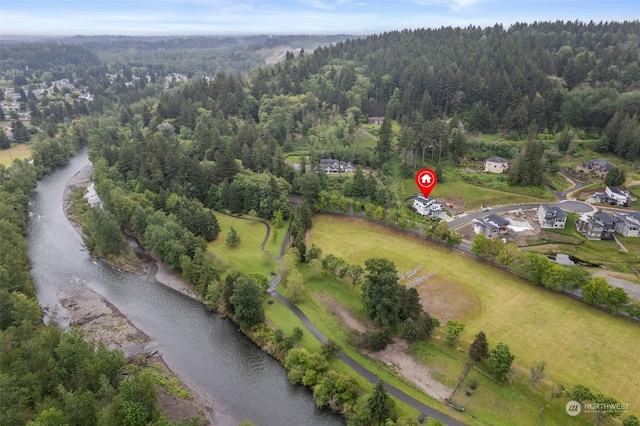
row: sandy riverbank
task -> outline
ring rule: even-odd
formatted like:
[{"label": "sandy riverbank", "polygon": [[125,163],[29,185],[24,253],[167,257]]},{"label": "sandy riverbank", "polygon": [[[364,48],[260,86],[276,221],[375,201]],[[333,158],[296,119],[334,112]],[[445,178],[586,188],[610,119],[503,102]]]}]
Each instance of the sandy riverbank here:
[{"label": "sandy riverbank", "polygon": [[[59,296],[61,305],[71,314],[70,323],[80,327],[89,341],[106,344],[110,349],[119,349],[129,358],[143,354],[147,356],[147,364],[154,367],[170,380],[177,377],[183,386],[193,397],[188,400],[167,393],[165,389],[159,386],[159,404],[169,417],[178,421],[184,418],[196,416],[207,420],[209,424],[232,424],[227,414],[215,411],[215,402],[202,393],[196,391],[173,373],[162,358],[161,354],[154,350],[155,343],[153,339],[136,328],[116,307],[81,282],[67,288]],[[155,262],[150,262],[144,270],[154,280],[186,295],[200,301],[192,286],[171,270],[162,262],[152,256]],[[82,229],[69,217],[70,195],[74,189],[81,187],[86,188],[91,182],[92,167],[87,166],[74,175],[68,182],[64,192],[63,207],[65,214],[78,233],[82,236]]]}]

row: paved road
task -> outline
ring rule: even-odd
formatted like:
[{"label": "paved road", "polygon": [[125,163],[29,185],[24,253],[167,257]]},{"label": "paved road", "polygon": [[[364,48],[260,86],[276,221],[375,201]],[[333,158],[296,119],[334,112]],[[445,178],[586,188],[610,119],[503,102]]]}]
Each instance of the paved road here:
[{"label": "paved road", "polygon": [[[448,222],[450,228],[454,229],[464,225],[470,222],[475,218],[483,218],[488,216],[491,214],[501,214],[520,209],[525,210],[536,208],[545,203],[538,203],[536,204],[520,204],[495,207],[488,211],[484,212],[483,211],[467,213],[458,216]],[[575,213],[589,213],[596,210],[592,205],[579,201],[570,201],[566,200],[554,203],[546,203],[548,205],[560,207],[561,209]]]},{"label": "paved road", "polygon": [[591,183],[583,182],[578,180],[566,173],[566,167],[561,167],[558,173],[565,177],[573,183],[572,187],[564,191],[557,191],[549,190],[559,201],[567,200],[568,194],[576,191],[584,187],[589,185]]},{"label": "paved road", "polygon": [[[421,413],[425,415],[436,419],[450,426],[463,426],[464,423],[434,409],[413,398],[392,385],[385,383],[385,387],[390,394],[402,401],[415,408]],[[286,306],[300,319],[305,326],[320,342],[325,343],[327,339],[313,324],[300,309],[285,298],[276,292],[275,288],[282,278],[279,273],[271,282],[269,293]],[[339,352],[337,356],[358,373],[372,383],[377,383],[380,379],[374,374],[345,353]]]}]

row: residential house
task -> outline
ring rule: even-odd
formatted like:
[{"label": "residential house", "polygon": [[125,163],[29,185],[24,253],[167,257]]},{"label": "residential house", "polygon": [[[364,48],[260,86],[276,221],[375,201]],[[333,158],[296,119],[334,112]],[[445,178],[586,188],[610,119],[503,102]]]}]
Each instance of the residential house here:
[{"label": "residential house", "polygon": [[584,162],[582,166],[589,171],[595,173],[599,178],[604,178],[608,172],[612,169],[616,167],[615,165],[605,160],[601,159],[594,159],[589,161]]},{"label": "residential house", "polygon": [[613,239],[613,235],[617,219],[607,213],[599,212],[594,214],[583,214],[576,222],[576,227],[578,231],[585,235],[588,239],[597,240],[609,240]]},{"label": "residential house", "polygon": [[632,213],[615,213],[614,216],[617,220],[615,224],[615,231],[622,235],[626,237],[640,237],[640,212],[636,212]]},{"label": "residential house", "polygon": [[327,174],[331,174],[350,173],[355,172],[355,168],[352,163],[348,162],[344,162],[333,159],[321,159],[320,162],[320,168]]},{"label": "residential house", "polygon": [[368,116],[368,123],[371,124],[381,125],[383,122],[385,118],[385,117],[370,116],[369,118]]},{"label": "residential house", "polygon": [[485,172],[496,173],[502,173],[509,168],[509,162],[506,158],[495,156],[497,157],[490,157],[485,160]]},{"label": "residential house", "polygon": [[477,218],[473,220],[474,232],[477,234],[483,233],[487,238],[493,238],[499,236],[500,228],[486,219],[481,218]]},{"label": "residential house", "polygon": [[562,229],[566,226],[567,215],[559,208],[554,206],[544,205],[540,205],[537,211],[538,220],[542,228],[558,228]]},{"label": "residential house", "polygon": [[492,214],[485,218],[474,219],[474,232],[477,234],[482,233],[489,238],[496,237],[507,232],[507,228],[509,224],[508,220],[496,214]]},{"label": "residential house", "polygon": [[413,207],[417,213],[423,216],[435,216],[439,215],[442,211],[443,205],[439,203],[431,197],[424,197],[419,195],[414,198]]},{"label": "residential house", "polygon": [[498,227],[499,227],[501,233],[506,233],[507,229],[507,228],[510,223],[508,220],[503,217],[496,214],[492,214],[488,216],[487,215],[486,220],[491,223]]},{"label": "residential house", "polygon": [[605,195],[609,198],[615,201],[618,205],[622,206],[627,205],[631,202],[629,199],[630,195],[629,191],[625,190],[618,189],[614,187],[607,186],[605,190]]}]

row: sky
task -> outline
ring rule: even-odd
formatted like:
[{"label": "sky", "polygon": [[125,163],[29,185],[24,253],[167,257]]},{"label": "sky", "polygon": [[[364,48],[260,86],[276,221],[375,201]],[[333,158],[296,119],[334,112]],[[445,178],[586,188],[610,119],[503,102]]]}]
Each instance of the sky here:
[{"label": "sky", "polygon": [[0,36],[13,35],[50,35],[61,36],[84,35],[240,35],[263,34],[339,34],[362,35],[403,29],[436,28],[443,26],[491,26],[498,23],[508,26],[516,22],[553,21],[616,21],[640,19],[640,2],[636,0],[361,0],[27,0],[0,0]]}]

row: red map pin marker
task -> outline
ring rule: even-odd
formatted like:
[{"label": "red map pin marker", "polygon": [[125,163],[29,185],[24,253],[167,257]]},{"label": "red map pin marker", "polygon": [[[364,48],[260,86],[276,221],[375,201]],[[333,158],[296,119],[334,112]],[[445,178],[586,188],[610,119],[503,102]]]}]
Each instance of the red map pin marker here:
[{"label": "red map pin marker", "polygon": [[437,176],[435,172],[431,169],[427,168],[423,168],[417,172],[415,178],[416,184],[424,196],[427,198],[435,186],[437,182]]}]

